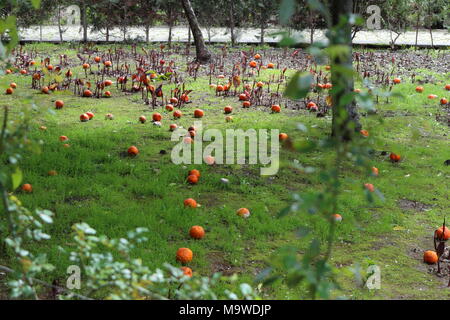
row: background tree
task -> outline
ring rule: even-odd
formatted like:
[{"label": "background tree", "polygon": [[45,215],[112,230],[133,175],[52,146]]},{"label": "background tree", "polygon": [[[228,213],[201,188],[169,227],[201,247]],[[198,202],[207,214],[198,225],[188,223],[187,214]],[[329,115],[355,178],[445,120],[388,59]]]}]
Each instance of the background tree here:
[{"label": "background tree", "polygon": [[194,38],[196,49],[196,61],[200,63],[208,63],[211,59],[211,55],[205,46],[204,41],[201,30],[198,23],[196,16],[192,8],[191,4],[189,0],[182,0],[182,2],[186,17],[189,23],[190,29],[192,32]]},{"label": "background tree", "polygon": [[278,10],[279,5],[277,1],[269,0],[251,0],[253,9],[254,7],[253,14],[254,18],[252,23],[256,26],[259,25],[260,31],[260,44],[264,44],[265,29],[266,29],[271,18]]},{"label": "background tree", "polygon": [[179,17],[182,13],[182,9],[180,0],[158,0],[158,5],[161,11],[160,18],[167,24],[169,29],[168,42],[168,46],[171,47],[172,41],[172,30],[178,20]]}]

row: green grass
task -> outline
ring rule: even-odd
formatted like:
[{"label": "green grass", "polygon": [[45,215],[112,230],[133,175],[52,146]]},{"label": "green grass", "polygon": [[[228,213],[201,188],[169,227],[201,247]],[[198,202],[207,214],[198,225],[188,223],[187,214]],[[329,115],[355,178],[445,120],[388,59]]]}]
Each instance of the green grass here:
[{"label": "green grass", "polygon": [[[310,225],[318,235],[326,229],[325,221],[315,216],[295,214],[279,219],[276,214],[289,202],[291,191],[313,191],[322,187],[316,174],[305,174],[288,165],[295,158],[304,164],[322,167],[332,162],[333,154],[326,152],[303,154],[282,149],[280,172],[272,178],[259,176],[259,165],[174,165],[170,158],[170,152],[175,143],[170,140],[169,124],[173,122],[186,128],[194,123],[193,110],[199,108],[205,110],[204,127],[222,129],[273,128],[288,133],[293,141],[329,134],[330,117],[318,118],[306,111],[283,110],[280,115],[256,108],[242,109],[236,97],[218,98],[208,86],[208,78],[202,77],[195,82],[187,79],[187,88],[193,90],[190,99],[192,103],[183,109],[184,117],[175,121],[162,107],[155,110],[163,115],[162,127],[137,122],[138,117],[145,114],[149,120],[154,111],[142,103],[139,94],[126,95],[112,88],[113,98],[107,99],[80,98],[64,91],[46,95],[29,89],[31,78],[15,74],[1,77],[2,90],[15,81],[19,86],[13,96],[0,95],[0,105],[10,105],[16,113],[24,106],[17,95],[30,95],[40,110],[53,109],[55,99],[64,99],[64,109],[37,115],[30,138],[44,141],[40,154],[27,154],[21,166],[25,175],[24,183],[32,183],[34,190],[32,194],[18,194],[28,208],[46,208],[55,212],[55,222],[49,229],[52,239],[42,244],[30,244],[31,249],[48,254],[50,261],[57,267],[56,273],[46,278],[64,277],[70,260],[59,252],[58,246],[69,248],[74,244],[70,232],[73,223],[85,221],[100,233],[113,237],[123,237],[129,229],[147,226],[149,241],[139,246],[133,253],[154,269],[166,262],[176,264],[175,253],[178,247],[191,247],[195,256],[190,266],[198,275],[209,275],[225,268],[240,275],[240,281],[253,281],[255,275],[269,264],[276,254],[276,250],[286,245],[295,245],[302,249],[306,240],[298,240],[293,233],[301,225]],[[416,85],[408,82],[395,86],[394,91],[403,94],[377,106],[378,114],[361,118],[364,125],[370,132],[370,139],[377,151],[393,151],[402,155],[403,161],[394,165],[378,152],[373,160],[380,173],[378,178],[368,177],[355,168],[347,167],[339,207],[344,220],[339,226],[333,261],[343,272],[338,274],[343,290],[335,294],[360,299],[410,298],[449,298],[448,291],[438,290],[442,280],[428,273],[420,260],[409,253],[411,248],[432,249],[430,236],[448,211],[449,169],[442,163],[449,158],[449,127],[435,120],[435,114],[442,111],[437,100],[428,100],[427,95],[431,93],[450,98],[443,88],[450,75],[433,74],[439,81],[424,85],[425,93],[419,94],[414,91]],[[382,270],[382,290],[372,291],[357,287],[348,269],[358,263],[364,268],[369,264],[378,264]],[[263,291],[265,298],[295,299],[307,296],[305,288],[289,289],[281,282]],[[362,184],[372,182],[384,195],[386,200],[369,207],[362,192]],[[429,206],[429,210],[418,212],[399,207],[398,199],[418,201]],[[75,53],[62,46],[39,45],[39,52],[55,55],[65,51],[72,60]],[[192,225],[202,225],[206,231],[206,237],[198,242],[189,238],[188,231]],[[203,173],[199,184],[194,186],[185,183],[186,173],[194,167]],[[201,204],[201,208],[189,209],[183,208],[183,199],[193,197]],[[136,145],[141,152],[135,159],[121,155],[130,145]],[[248,207],[253,215],[248,219],[239,218],[234,212],[241,207]],[[229,123],[224,121],[223,108],[232,104],[234,121]],[[80,123],[78,115],[88,111],[95,112],[95,118],[87,123]],[[71,148],[64,148],[57,138],[61,135],[69,136]],[[307,134],[294,128],[300,121],[310,129]],[[264,70],[259,79],[263,80],[279,71]],[[111,121],[103,119],[106,113],[114,113],[115,119]],[[223,176],[231,181],[227,186],[219,181]],[[48,176],[48,170],[57,170],[58,176]],[[41,125],[48,126],[46,131],[38,130]],[[159,150],[166,150],[169,154],[161,155]],[[166,93],[174,86],[165,86]],[[78,66],[73,73],[81,72]],[[385,117],[387,111],[393,116]]]}]

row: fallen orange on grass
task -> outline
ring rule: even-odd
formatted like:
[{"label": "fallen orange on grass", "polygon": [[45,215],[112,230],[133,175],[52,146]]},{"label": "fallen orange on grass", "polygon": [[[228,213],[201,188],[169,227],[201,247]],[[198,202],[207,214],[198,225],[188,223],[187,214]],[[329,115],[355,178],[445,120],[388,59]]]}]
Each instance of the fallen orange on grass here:
[{"label": "fallen orange on grass", "polygon": [[80,117],[80,121],[83,122],[87,122],[89,120],[89,116],[85,113],[83,114],[81,114]]},{"label": "fallen orange on grass", "polygon": [[200,109],[196,109],[195,111],[194,109],[194,117],[197,118],[202,118],[204,115],[204,111]]},{"label": "fallen orange on grass", "polygon": [[429,251],[425,251],[424,254],[423,259],[425,263],[430,264],[434,264],[438,262],[438,257],[436,252],[431,250],[427,250]]},{"label": "fallen orange on grass", "polygon": [[33,189],[31,184],[23,184],[21,190],[22,188],[22,191],[29,193],[30,193],[34,190]]},{"label": "fallen orange on grass", "polygon": [[332,216],[335,221],[337,222],[341,222],[343,218],[342,217],[340,214],[333,214]]},{"label": "fallen orange on grass", "polygon": [[175,112],[174,110],[173,117],[176,118],[181,118],[182,114],[182,112],[178,110],[176,110]]},{"label": "fallen orange on grass", "polygon": [[201,175],[199,170],[195,169],[191,169],[193,170],[190,170],[188,174],[190,175],[194,175],[198,177],[199,179]]},{"label": "fallen orange on grass", "polygon": [[188,183],[193,184],[197,184],[199,179],[197,178],[200,178],[196,175],[189,175],[187,178]]},{"label": "fallen orange on grass", "polygon": [[132,146],[128,148],[127,153],[131,156],[136,156],[139,152],[138,148],[134,146]]},{"label": "fallen orange on grass", "polygon": [[241,217],[246,218],[248,218],[250,215],[250,211],[246,208],[241,208],[237,210],[236,214]]},{"label": "fallen orange on grass", "polygon": [[366,130],[360,130],[361,135],[365,136],[363,137],[368,137],[369,136],[369,132]]},{"label": "fallen orange on grass", "polygon": [[370,192],[374,192],[375,190],[374,185],[369,183],[365,183],[367,184],[364,184],[364,187]]},{"label": "fallen orange on grass", "polygon": [[190,277],[192,277],[193,273],[192,269],[188,267],[183,266],[183,267],[180,268],[183,272],[184,275]]},{"label": "fallen orange on grass", "polygon": [[199,226],[192,226],[189,231],[189,234],[192,238],[197,239],[202,239],[204,237],[205,233],[203,227]]},{"label": "fallen orange on grass", "polygon": [[174,109],[173,105],[171,104],[167,104],[165,108],[168,112],[172,112]]},{"label": "fallen orange on grass", "polygon": [[196,200],[192,199],[193,198],[189,198],[184,200],[184,206],[187,207],[195,208],[197,207],[197,203]]},{"label": "fallen orange on grass", "polygon": [[62,109],[64,105],[64,102],[61,100],[56,100],[55,103],[55,108],[58,109]]},{"label": "fallen orange on grass", "polygon": [[193,252],[188,248],[179,248],[176,253],[176,260],[184,264],[189,262],[192,261],[193,257]]},{"label": "fallen orange on grass", "polygon": [[375,167],[372,167],[372,173],[374,176],[378,176],[379,172],[379,169]]},{"label": "fallen orange on grass", "polygon": [[139,117],[139,123],[140,121],[143,125],[147,120],[146,117],[142,115],[142,116]]},{"label": "fallen orange on grass", "polygon": [[397,154],[393,153],[391,153],[390,156],[390,160],[393,162],[399,162],[401,160],[401,156]]},{"label": "fallen orange on grass", "polygon": [[281,111],[281,107],[278,105],[272,105],[271,109],[273,113],[280,113]]},{"label": "fallen orange on grass", "polygon": [[285,133],[280,133],[279,136],[279,141],[284,141],[288,139],[288,135]]},{"label": "fallen orange on grass", "polygon": [[161,121],[162,118],[161,114],[157,113],[154,113],[152,116],[153,121]]}]

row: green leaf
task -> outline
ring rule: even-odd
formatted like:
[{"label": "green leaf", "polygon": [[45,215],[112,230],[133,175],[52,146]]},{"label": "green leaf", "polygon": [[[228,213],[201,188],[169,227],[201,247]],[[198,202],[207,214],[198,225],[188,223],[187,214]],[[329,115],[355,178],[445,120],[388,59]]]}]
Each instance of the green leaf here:
[{"label": "green leaf", "polygon": [[293,77],[287,86],[285,92],[285,96],[286,96],[292,99],[300,99],[305,98],[310,90],[313,79],[312,75],[309,73],[303,73],[297,72]]},{"label": "green leaf", "polygon": [[31,0],[31,2],[34,8],[36,9],[40,8],[41,2],[41,0]]},{"label": "green leaf", "polygon": [[16,168],[15,172],[11,175],[12,185],[13,190],[17,189],[20,185],[22,181],[23,177],[23,174],[19,167],[16,167]]},{"label": "green leaf", "polygon": [[293,0],[282,0],[281,4],[280,5],[280,14],[279,12],[280,22],[282,24],[287,24],[295,10],[295,1]]}]

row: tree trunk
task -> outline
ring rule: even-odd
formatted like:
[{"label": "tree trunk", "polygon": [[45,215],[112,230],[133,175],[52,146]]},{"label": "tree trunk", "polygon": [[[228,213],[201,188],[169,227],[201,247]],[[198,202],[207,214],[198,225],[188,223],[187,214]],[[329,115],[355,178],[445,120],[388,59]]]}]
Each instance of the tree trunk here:
[{"label": "tree trunk", "polygon": [[189,26],[188,31],[188,45],[192,44],[191,43],[191,30]]},{"label": "tree trunk", "polygon": [[82,10],[82,15],[83,33],[83,41],[85,44],[88,40],[87,32],[88,30],[87,21],[87,17],[86,19],[87,14],[86,10],[87,10],[85,1],[83,1]]},{"label": "tree trunk", "polygon": [[106,29],[106,42],[109,42],[110,32],[109,26],[107,26]]},{"label": "tree trunk", "polygon": [[196,61],[200,63],[208,63],[211,59],[211,54],[207,49],[204,42],[203,36],[196,17],[189,0],[182,0],[183,7],[186,15],[186,17],[189,22],[190,29],[193,35],[196,48]]},{"label": "tree trunk", "polygon": [[60,43],[63,43],[63,33],[61,23],[61,8],[62,7],[58,6],[58,28],[60,39]]},{"label": "tree trunk", "polygon": [[[348,70],[352,70],[352,57],[351,24],[347,23],[343,30],[343,37],[338,40],[332,37],[330,45],[345,45],[349,47],[348,52],[344,54],[335,56],[331,62],[331,78],[334,92],[332,95],[333,106],[332,111],[333,115],[332,122],[332,136],[339,137],[346,141],[351,140],[353,130],[359,131],[361,127],[357,110],[354,100],[345,104],[342,103],[344,97],[352,93],[354,89],[354,83],[353,76],[348,75]],[[333,0],[331,4],[332,22],[334,26],[338,25],[340,16],[352,14],[353,0]]]},{"label": "tree trunk", "polygon": [[171,48],[172,38],[172,22],[170,19],[169,24],[169,28],[168,43],[168,47]]},{"label": "tree trunk", "polygon": [[434,48],[434,44],[432,31],[432,27],[430,27],[429,32],[430,32],[431,42],[431,47]]},{"label": "tree trunk", "polygon": [[420,17],[419,13],[417,13],[416,28],[415,43],[415,48],[417,49],[418,42],[418,38],[419,28]]},{"label": "tree trunk", "polygon": [[263,45],[264,43],[264,35],[265,27],[264,22],[262,22],[260,28],[260,44]]},{"label": "tree trunk", "polygon": [[235,25],[234,20],[234,8],[233,1],[230,1],[230,28],[231,42],[231,46],[234,47],[235,45],[235,36],[234,29]]},{"label": "tree trunk", "polygon": [[149,43],[149,32],[150,26],[148,23],[145,27],[146,39],[146,43]]}]

